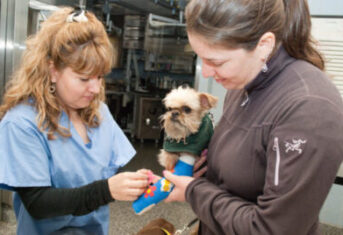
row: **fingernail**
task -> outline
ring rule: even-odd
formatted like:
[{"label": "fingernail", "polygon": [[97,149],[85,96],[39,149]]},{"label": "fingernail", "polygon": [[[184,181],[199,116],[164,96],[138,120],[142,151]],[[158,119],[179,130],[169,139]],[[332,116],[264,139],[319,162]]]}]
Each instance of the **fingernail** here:
[{"label": "fingernail", "polygon": [[148,173],[148,179],[149,183],[153,182],[154,178],[155,178],[152,172],[150,170]]}]

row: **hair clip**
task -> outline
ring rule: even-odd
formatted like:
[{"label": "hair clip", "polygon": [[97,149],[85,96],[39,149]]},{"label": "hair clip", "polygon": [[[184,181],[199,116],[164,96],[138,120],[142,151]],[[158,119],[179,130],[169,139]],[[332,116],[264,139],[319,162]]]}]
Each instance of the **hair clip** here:
[{"label": "hair clip", "polygon": [[85,16],[86,11],[84,10],[76,10],[78,11],[74,11],[69,15],[68,16],[66,20],[66,22],[70,23],[73,22],[88,22],[88,19],[86,15]]}]

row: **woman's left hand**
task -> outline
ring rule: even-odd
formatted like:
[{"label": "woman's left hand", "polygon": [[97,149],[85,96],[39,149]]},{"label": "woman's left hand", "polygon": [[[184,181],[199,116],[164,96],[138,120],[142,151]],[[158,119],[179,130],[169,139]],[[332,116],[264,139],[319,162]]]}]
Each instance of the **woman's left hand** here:
[{"label": "woman's left hand", "polygon": [[185,193],[186,189],[190,182],[194,180],[194,178],[193,177],[185,176],[178,176],[173,174],[169,171],[164,170],[163,173],[164,177],[175,185],[173,189],[169,195],[165,200],[165,202],[180,201],[185,201]]}]

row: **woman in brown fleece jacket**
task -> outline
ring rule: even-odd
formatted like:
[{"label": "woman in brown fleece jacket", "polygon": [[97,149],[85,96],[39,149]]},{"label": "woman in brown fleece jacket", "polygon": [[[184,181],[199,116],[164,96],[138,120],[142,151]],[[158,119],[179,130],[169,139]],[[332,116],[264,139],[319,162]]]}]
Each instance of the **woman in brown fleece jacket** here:
[{"label": "woman in brown fleece jacket", "polygon": [[310,35],[311,24],[307,0],[191,0],[186,9],[187,30],[191,47],[202,60],[202,72],[204,77],[211,77],[228,90],[224,105],[223,115],[216,128],[209,147],[206,176],[198,178],[175,176],[168,171],[164,172],[165,177],[175,184],[175,188],[166,201],[188,201],[200,220],[199,234],[284,235],[320,234],[318,223],[319,213],[331,186],[343,157],[343,106],[341,97],[335,87],[324,73],[324,61],[319,52],[315,49]]}]

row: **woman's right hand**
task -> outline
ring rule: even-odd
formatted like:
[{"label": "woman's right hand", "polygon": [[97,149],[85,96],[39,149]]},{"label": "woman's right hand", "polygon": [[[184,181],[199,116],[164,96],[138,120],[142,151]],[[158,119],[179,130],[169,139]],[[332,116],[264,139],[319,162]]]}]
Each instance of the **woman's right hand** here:
[{"label": "woman's right hand", "polygon": [[113,176],[108,179],[108,183],[111,195],[115,200],[128,201],[134,201],[145,191],[149,184],[148,179],[148,174],[149,170],[142,169],[135,172],[124,172],[117,174]]},{"label": "woman's right hand", "polygon": [[174,188],[173,189],[169,195],[164,201],[166,202],[181,201],[185,201],[185,193],[186,189],[191,182],[195,179],[194,177],[184,176],[180,176],[173,174],[169,171],[165,171],[167,170],[163,171],[163,174],[165,178],[174,184]]}]

